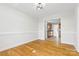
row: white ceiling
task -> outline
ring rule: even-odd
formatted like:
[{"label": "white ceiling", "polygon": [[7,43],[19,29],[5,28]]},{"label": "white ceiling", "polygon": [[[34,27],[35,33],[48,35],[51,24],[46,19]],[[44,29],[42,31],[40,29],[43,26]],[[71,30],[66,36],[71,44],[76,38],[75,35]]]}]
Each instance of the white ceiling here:
[{"label": "white ceiling", "polygon": [[41,18],[52,15],[58,13],[66,12],[70,12],[73,11],[76,5],[75,3],[46,3],[46,6],[44,7],[45,8],[39,11],[34,8],[34,3],[11,3],[9,4],[8,5],[17,9],[27,14],[32,17],[37,19]]}]

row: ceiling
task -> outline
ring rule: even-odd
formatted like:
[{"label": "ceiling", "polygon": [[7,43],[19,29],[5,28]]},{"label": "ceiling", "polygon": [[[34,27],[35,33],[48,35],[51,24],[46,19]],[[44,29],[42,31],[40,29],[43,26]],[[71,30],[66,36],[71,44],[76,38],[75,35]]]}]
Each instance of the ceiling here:
[{"label": "ceiling", "polygon": [[65,12],[63,13],[67,12],[65,13],[73,11],[76,5],[75,3],[46,3],[46,7],[45,5],[44,9],[40,10],[36,10],[34,6],[34,3],[12,3],[8,4],[8,5],[17,9],[18,10],[23,12],[32,17],[36,19],[38,19],[52,15],[58,13],[62,13]]}]

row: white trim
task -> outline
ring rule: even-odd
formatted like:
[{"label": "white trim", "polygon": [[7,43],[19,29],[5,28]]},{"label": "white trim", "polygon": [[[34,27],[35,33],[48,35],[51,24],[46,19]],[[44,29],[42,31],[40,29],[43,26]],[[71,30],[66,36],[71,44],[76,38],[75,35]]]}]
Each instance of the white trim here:
[{"label": "white trim", "polygon": [[25,43],[27,43],[34,40],[38,39],[38,33],[34,32],[4,32],[0,33],[0,44],[1,42],[0,47],[0,51],[5,51],[3,50],[9,49],[15,47],[19,45],[21,45]]},{"label": "white trim", "polygon": [[0,50],[0,52],[13,48],[14,48],[27,43],[38,39],[32,39],[34,40],[30,40],[26,42],[19,43],[15,45],[10,46],[12,47],[5,48]]}]

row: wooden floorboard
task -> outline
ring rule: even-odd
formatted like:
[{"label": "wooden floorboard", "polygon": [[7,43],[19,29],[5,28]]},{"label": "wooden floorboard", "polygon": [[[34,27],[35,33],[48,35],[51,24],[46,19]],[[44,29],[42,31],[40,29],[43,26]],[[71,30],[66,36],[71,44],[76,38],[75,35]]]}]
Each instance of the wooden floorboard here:
[{"label": "wooden floorboard", "polygon": [[62,43],[61,45],[57,45],[56,42],[55,42],[51,40],[52,41],[48,40],[36,40],[31,42],[30,42],[19,46],[14,48],[9,49],[5,51],[0,52],[0,56],[79,56],[79,55],[78,51],[77,53],[76,50],[73,45],[65,44]]}]

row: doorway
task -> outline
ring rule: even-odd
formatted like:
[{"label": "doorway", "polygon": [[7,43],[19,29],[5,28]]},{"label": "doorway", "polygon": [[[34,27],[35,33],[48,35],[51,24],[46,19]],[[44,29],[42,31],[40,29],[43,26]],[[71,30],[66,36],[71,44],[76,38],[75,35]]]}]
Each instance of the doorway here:
[{"label": "doorway", "polygon": [[60,19],[54,19],[50,21],[47,21],[46,28],[47,28],[46,33],[46,40],[52,40],[57,42],[57,44],[60,44],[61,42],[61,23]]}]

